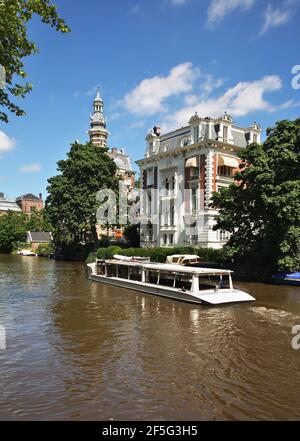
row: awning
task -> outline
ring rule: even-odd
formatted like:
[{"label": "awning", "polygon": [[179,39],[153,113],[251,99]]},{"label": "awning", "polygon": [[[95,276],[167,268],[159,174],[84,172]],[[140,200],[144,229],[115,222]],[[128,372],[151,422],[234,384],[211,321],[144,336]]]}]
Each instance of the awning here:
[{"label": "awning", "polygon": [[218,166],[225,166],[237,169],[238,167],[239,169],[239,163],[237,159],[232,157],[227,156],[219,155],[218,162]]},{"label": "awning", "polygon": [[197,159],[197,157],[195,157],[188,159],[186,162],[186,163],[185,167],[187,168],[191,167],[198,168]]}]

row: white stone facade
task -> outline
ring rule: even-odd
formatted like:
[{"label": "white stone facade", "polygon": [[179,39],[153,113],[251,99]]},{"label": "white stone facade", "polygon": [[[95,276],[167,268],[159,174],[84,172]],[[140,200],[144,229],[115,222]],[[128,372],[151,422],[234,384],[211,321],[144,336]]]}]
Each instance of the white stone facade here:
[{"label": "white stone facade", "polygon": [[261,143],[261,128],[256,122],[249,128],[242,128],[235,126],[231,117],[226,113],[218,119],[206,118],[201,118],[196,114],[189,120],[189,125],[161,136],[160,127],[156,127],[146,136],[147,146],[145,157],[137,162],[140,168],[143,188],[141,206],[141,247],[156,246],[195,245],[204,247],[221,248],[228,239],[227,235],[223,232],[212,230],[218,213],[210,207],[212,193],[233,182],[233,176],[239,165],[238,151],[253,142]]}]

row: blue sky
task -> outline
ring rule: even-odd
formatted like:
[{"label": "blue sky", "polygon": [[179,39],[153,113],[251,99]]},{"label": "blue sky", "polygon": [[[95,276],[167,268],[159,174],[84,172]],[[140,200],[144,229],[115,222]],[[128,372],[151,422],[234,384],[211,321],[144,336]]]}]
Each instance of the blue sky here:
[{"label": "blue sky", "polygon": [[0,124],[0,191],[13,198],[26,192],[46,194],[47,178],[56,174],[56,162],[65,157],[71,142],[75,140],[86,141],[92,103],[97,85],[101,87],[110,133],[110,147],[124,147],[134,161],[143,157],[145,149],[145,135],[153,125],[160,123],[164,131],[184,125],[195,110],[202,116],[217,116],[226,110],[232,114],[236,123],[248,127],[255,119],[265,128],[284,118],[294,119],[300,114],[300,91],[292,88],[292,66],[300,65],[299,42],[300,0],[110,0],[55,0],[59,11],[73,30],[69,35],[61,35],[42,24],[35,18],[30,25],[30,37],[38,43],[41,53],[26,59],[25,66],[34,88],[32,93],[21,103],[28,115],[20,118],[11,116],[9,124]]}]

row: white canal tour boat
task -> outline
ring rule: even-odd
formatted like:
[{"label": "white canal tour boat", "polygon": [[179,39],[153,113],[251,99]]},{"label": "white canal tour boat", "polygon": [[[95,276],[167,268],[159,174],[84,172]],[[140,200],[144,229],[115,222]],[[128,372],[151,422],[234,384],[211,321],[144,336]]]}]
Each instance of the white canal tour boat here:
[{"label": "white canal tour boat", "polygon": [[150,263],[148,259],[136,258],[138,257],[130,258],[116,255],[113,259],[105,260],[99,260],[92,264],[88,264],[89,278],[90,280],[145,293],[187,302],[199,304],[214,305],[243,302],[250,302],[255,300],[251,295],[238,289],[234,289],[231,276],[232,272],[228,270],[218,269],[213,269],[183,266],[179,264],[166,264]]}]

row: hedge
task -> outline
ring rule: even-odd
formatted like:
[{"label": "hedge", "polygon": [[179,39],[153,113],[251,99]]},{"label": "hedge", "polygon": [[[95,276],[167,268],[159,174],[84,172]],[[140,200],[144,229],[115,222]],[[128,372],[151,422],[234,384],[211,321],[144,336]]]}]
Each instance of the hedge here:
[{"label": "hedge", "polygon": [[168,256],[175,254],[188,254],[197,255],[203,258],[204,261],[208,262],[223,263],[231,261],[230,252],[229,248],[219,249],[219,250],[208,248],[181,247],[167,248],[153,248],[149,249],[143,248],[136,248],[122,249],[117,246],[112,246],[105,248],[99,248],[97,252],[97,259],[107,259],[111,258],[116,254],[120,254],[129,257],[133,256],[146,257],[150,257],[151,261],[154,262],[164,263]]}]

